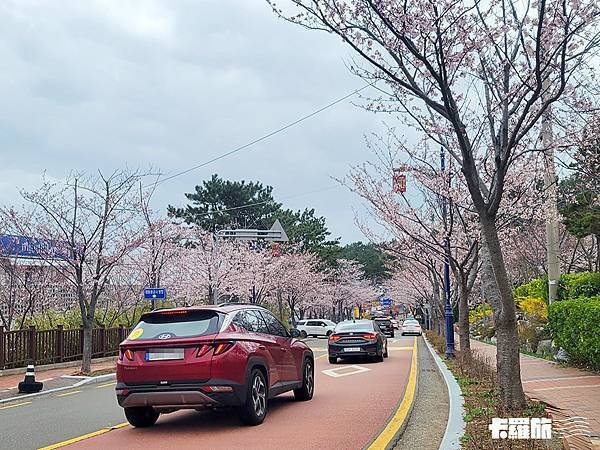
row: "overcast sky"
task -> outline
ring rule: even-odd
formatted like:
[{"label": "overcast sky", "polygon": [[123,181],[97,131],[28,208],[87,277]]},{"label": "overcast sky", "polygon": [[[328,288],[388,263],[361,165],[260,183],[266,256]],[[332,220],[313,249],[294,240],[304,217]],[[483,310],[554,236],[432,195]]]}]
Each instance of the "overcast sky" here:
[{"label": "overcast sky", "polygon": [[[43,171],[51,178],[63,178],[71,171],[110,170],[124,166],[156,169],[168,175],[205,161],[274,130],[364,85],[344,67],[352,55],[335,36],[303,29],[276,18],[263,0],[106,0],[66,1],[2,0],[0,10],[0,203],[19,203],[18,189],[39,186]],[[347,242],[364,239],[354,223],[354,209],[361,209],[361,200],[341,187],[314,192],[337,184],[329,177],[343,177],[349,166],[369,159],[362,135],[382,130],[382,116],[375,116],[345,101],[309,120],[247,150],[162,184],[155,197],[155,206],[164,210],[167,204],[185,205],[184,194],[215,172],[227,179],[257,180],[273,186],[276,199],[295,209],[313,207],[326,218],[332,233]]]}]

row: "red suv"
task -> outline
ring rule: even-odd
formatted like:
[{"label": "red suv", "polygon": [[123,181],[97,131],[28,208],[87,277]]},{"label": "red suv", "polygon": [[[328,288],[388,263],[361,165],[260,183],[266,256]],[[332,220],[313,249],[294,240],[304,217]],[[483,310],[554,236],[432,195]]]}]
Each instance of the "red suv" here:
[{"label": "red suv", "polygon": [[293,389],[296,400],[311,400],[314,388],[314,354],[304,342],[296,339],[299,335],[298,329],[290,333],[270,311],[254,305],[227,304],[222,306],[206,306],[157,310],[143,315],[140,322],[121,345],[117,366],[117,381],[116,392],[119,405],[123,407],[129,423],[137,427],[148,427],[156,422],[160,414],[183,409],[201,409],[232,406],[238,408],[241,420],[246,424],[255,425],[262,423],[267,413],[267,399]]}]

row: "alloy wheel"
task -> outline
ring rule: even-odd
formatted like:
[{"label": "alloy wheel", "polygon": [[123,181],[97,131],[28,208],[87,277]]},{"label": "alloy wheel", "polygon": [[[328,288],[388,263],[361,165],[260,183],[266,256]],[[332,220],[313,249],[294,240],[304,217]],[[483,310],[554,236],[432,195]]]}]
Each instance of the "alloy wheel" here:
[{"label": "alloy wheel", "polygon": [[312,395],[314,387],[314,374],[311,362],[307,362],[305,366],[304,377],[304,383],[306,387],[307,392],[311,395]]},{"label": "alloy wheel", "polygon": [[264,383],[261,377],[258,374],[254,379],[251,393],[255,412],[258,417],[261,417],[265,413],[266,407],[266,388]]}]

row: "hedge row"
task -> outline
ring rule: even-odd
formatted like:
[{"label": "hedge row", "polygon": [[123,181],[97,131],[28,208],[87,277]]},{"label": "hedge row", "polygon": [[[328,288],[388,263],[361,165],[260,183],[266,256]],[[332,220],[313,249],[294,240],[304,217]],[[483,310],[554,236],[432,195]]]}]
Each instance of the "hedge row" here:
[{"label": "hedge row", "polygon": [[[558,299],[563,300],[574,299],[582,297],[591,297],[600,295],[600,272],[581,272],[579,273],[562,274],[559,281],[558,292]],[[515,288],[515,297],[534,297],[543,298],[547,303],[548,297],[548,280],[546,275],[542,278],[534,279],[528,283]]]},{"label": "hedge row", "polygon": [[596,370],[600,370],[600,295],[595,297],[566,300],[552,303],[549,308],[549,317],[548,326],[557,345],[565,349],[573,361],[590,366]]}]

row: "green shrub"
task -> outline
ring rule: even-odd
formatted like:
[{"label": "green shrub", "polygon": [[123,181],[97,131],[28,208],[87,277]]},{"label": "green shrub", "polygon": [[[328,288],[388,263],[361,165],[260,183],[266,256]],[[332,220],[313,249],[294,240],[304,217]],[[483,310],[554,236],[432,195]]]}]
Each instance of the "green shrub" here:
[{"label": "green shrub", "polygon": [[548,294],[548,288],[547,277],[530,280],[530,282],[516,287],[514,290],[515,297],[533,297],[542,298],[547,302]]},{"label": "green shrub", "polygon": [[549,322],[548,326],[557,345],[563,348],[567,351],[574,362],[590,366],[596,370],[600,370],[600,296],[560,301],[551,304],[549,310]]},{"label": "green shrub", "polygon": [[560,298],[563,299],[574,299],[582,297],[592,297],[600,295],[600,272],[582,272],[578,273],[563,274],[561,277],[561,286],[562,290]]},{"label": "green shrub", "polygon": [[[600,295],[600,272],[582,272],[576,273],[562,274],[559,281],[557,294],[559,300],[575,299],[582,297],[591,297]],[[515,297],[536,297],[541,298],[548,303],[548,279],[546,274],[541,278],[533,279],[528,283],[518,286],[514,290]]]}]

